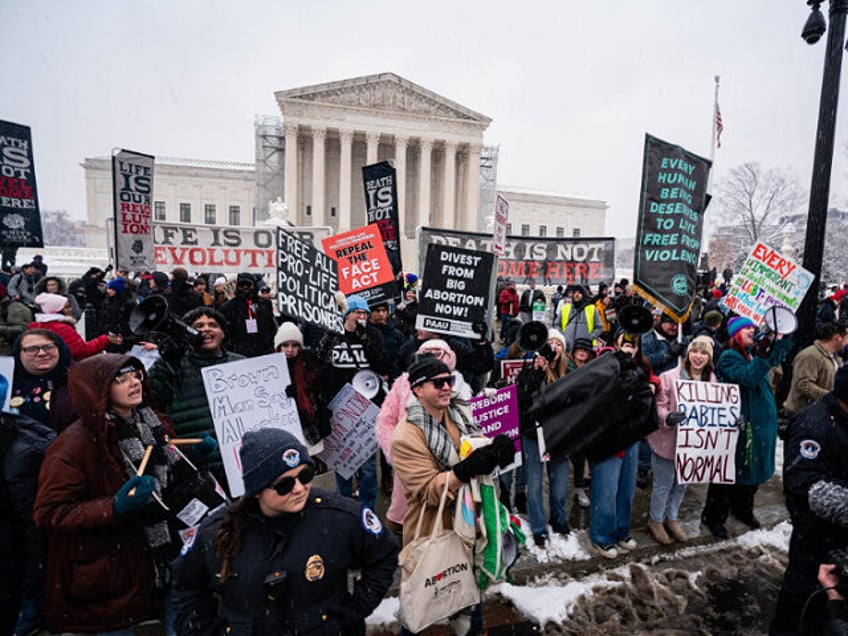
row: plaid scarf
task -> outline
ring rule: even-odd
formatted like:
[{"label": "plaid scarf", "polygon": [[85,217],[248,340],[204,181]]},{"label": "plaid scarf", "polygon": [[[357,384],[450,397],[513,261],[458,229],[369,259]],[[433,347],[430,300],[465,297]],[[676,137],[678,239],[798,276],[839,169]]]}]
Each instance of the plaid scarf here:
[{"label": "plaid scarf", "polygon": [[[161,502],[164,490],[169,484],[170,466],[175,460],[174,456],[166,453],[161,442],[166,438],[167,432],[154,412],[149,407],[143,406],[133,410],[128,421],[112,413],[107,413],[107,417],[115,422],[118,445],[124,461],[125,471],[129,477],[135,476],[147,446],[153,446],[153,450],[145,472],[156,479],[154,498]],[[154,562],[155,572],[155,583],[158,588],[164,587],[169,581],[169,563],[176,556],[167,520],[150,522],[143,527],[147,544]]]},{"label": "plaid scarf", "polygon": [[[429,451],[434,455],[442,470],[448,470],[459,461],[458,449],[442,423],[436,421],[422,405],[414,394],[411,394],[406,406],[408,421],[423,431]],[[481,429],[471,418],[466,408],[462,407],[456,400],[452,400],[447,410],[447,417],[456,424],[461,436],[478,436],[483,435]]]}]

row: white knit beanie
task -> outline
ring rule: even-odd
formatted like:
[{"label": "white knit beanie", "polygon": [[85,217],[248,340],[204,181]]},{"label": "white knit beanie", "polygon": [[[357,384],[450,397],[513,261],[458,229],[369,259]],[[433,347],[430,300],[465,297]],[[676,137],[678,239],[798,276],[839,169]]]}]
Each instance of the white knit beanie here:
[{"label": "white knit beanie", "polygon": [[303,347],[303,337],[301,331],[295,323],[286,321],[278,329],[274,339],[274,345],[275,351],[283,342],[296,341]]}]

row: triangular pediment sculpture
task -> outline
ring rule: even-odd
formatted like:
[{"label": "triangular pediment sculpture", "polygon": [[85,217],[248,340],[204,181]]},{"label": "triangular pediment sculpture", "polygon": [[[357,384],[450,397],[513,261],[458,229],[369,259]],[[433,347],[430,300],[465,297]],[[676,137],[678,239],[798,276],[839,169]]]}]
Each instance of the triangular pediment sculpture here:
[{"label": "triangular pediment sculpture", "polygon": [[481,123],[488,125],[491,119],[405,79],[393,73],[383,73],[275,92],[276,99],[285,113],[284,104],[294,102],[311,102],[339,106],[415,114],[427,116]]}]

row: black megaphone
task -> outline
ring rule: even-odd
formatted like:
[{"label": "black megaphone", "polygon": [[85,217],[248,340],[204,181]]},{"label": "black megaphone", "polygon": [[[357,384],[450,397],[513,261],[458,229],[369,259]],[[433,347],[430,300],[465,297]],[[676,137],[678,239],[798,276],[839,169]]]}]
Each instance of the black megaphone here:
[{"label": "black megaphone", "polygon": [[198,331],[183,321],[169,310],[168,302],[161,296],[150,296],[135,307],[130,314],[129,325],[132,332],[137,335],[141,335],[152,332],[164,334],[193,347],[197,347],[202,343],[203,337]]}]

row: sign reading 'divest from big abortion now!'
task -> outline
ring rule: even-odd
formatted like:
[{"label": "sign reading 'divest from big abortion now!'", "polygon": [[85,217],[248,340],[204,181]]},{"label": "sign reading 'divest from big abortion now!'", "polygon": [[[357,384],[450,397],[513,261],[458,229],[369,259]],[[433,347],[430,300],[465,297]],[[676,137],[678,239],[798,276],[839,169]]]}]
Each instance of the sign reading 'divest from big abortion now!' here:
[{"label": "sign reading 'divest from big abortion now!'", "polygon": [[676,463],[677,483],[715,483],[730,484],[735,483],[735,457],[738,435],[737,420],[741,412],[741,402],[739,388],[736,384],[726,384],[677,380],[674,389],[678,410],[686,414],[686,420],[677,426]]},{"label": "sign reading 'divest from big abortion now!'", "polygon": [[726,308],[759,324],[763,322],[766,310],[775,305],[786,307],[796,313],[813,280],[812,273],[800,266],[797,262],[759,241],[754,247],[736,276],[728,293],[721,301]]}]

